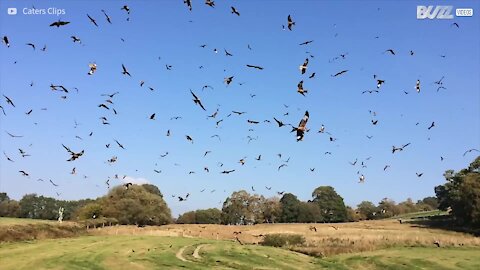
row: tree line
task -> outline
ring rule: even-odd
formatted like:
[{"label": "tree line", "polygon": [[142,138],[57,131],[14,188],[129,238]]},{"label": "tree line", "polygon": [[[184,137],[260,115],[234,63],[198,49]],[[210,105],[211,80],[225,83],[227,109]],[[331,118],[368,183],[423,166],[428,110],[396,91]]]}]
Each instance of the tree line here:
[{"label": "tree line", "polygon": [[0,216],[56,220],[58,216],[59,208],[64,208],[63,219],[86,222],[93,224],[111,224],[160,225],[172,223],[193,224],[232,224],[245,225],[263,223],[305,223],[328,222],[352,222],[356,221],[388,218],[402,214],[438,209],[450,211],[456,224],[468,226],[480,226],[480,156],[467,167],[457,172],[448,169],[445,173],[446,184],[435,187],[436,197],[427,197],[415,202],[411,199],[398,203],[386,197],[376,204],[369,201],[363,201],[354,208],[345,205],[343,198],[330,186],[320,186],[313,190],[310,201],[300,201],[297,196],[291,193],[284,193],[281,198],[275,197],[266,198],[262,195],[251,194],[244,190],[236,191],[226,198],[221,209],[214,208],[185,212],[175,220],[158,187],[150,184],[123,186],[117,186],[113,188],[104,196],[94,199],[88,199],[73,201],[59,200],[34,194],[26,194],[18,201],[12,199],[5,193],[0,193]]}]

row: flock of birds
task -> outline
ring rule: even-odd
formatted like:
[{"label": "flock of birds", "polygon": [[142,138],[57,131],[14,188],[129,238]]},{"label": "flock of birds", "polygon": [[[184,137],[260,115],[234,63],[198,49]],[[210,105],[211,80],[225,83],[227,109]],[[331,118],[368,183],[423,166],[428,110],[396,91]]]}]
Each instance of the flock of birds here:
[{"label": "flock of birds", "polygon": [[[292,133],[292,140],[299,142],[305,140],[305,134],[311,131],[308,124],[310,116],[309,111],[305,111],[302,118],[298,119],[298,123],[286,123],[277,116],[273,116],[269,119],[262,120],[247,119],[246,122],[251,125],[267,124],[271,123],[279,128],[290,127],[289,131]],[[78,172],[74,161],[83,158],[87,151],[80,146],[72,147],[59,143],[66,152],[66,162],[72,163],[72,169],[70,174],[74,175]],[[119,114],[114,101],[115,96],[120,95],[120,90],[110,94],[102,94],[105,100],[96,106],[104,112],[112,112],[115,117]],[[15,100],[4,92],[0,108],[5,118],[11,111],[20,109],[15,104],[23,102]],[[362,166],[357,172],[358,183],[364,183],[367,177],[361,173],[362,168],[366,168],[368,160],[372,157],[359,161],[358,158],[348,163],[353,166]],[[49,84],[50,91],[61,92],[61,99],[66,99],[73,90],[80,91],[76,88],[70,88],[57,84]],[[309,63],[315,57],[311,54],[298,67],[300,75],[308,76],[308,80],[315,78],[316,72],[305,75],[309,70]],[[376,75],[372,75],[376,85],[375,89],[361,92],[361,94],[374,94],[379,93],[386,80]],[[36,51],[37,47],[34,43],[28,42],[24,44],[11,43],[9,37],[5,35],[1,40],[7,49],[13,46],[28,46]],[[192,98],[193,104],[203,111],[208,111],[198,93],[189,89]],[[221,114],[218,107],[213,113],[207,115],[207,119],[215,121],[215,126],[219,127],[226,118],[219,119]],[[296,23],[292,16],[288,15],[285,19],[285,25],[280,26],[282,30],[295,31]],[[322,124],[316,133],[327,134],[330,142],[334,142],[338,139]],[[392,155],[407,150],[411,143],[407,141],[404,145],[392,145]],[[48,25],[52,28],[70,27],[70,21],[57,20]],[[94,77],[99,67],[96,63],[89,63],[85,75]],[[297,83],[297,91],[299,95],[306,96],[310,93],[304,86],[304,78]],[[219,174],[230,174],[236,172],[239,168],[224,168],[222,162],[218,162]],[[7,130],[9,126],[4,126],[4,131],[13,140],[6,143],[13,144],[16,138],[28,137],[28,132],[24,135],[13,134]],[[100,27],[101,22],[89,14],[85,14],[85,20],[96,27]],[[124,63],[119,68],[119,74],[131,78],[132,74]],[[278,156],[282,163],[275,168],[280,171],[289,165],[290,158],[283,160],[280,152]],[[126,22],[130,21],[131,8],[125,5],[118,8],[126,14]],[[15,154],[3,151],[5,160],[12,163],[16,162]],[[115,174],[104,182],[109,189],[111,179],[124,180],[128,177]],[[444,83],[444,77],[434,82],[438,91],[447,89]],[[188,191],[185,195],[170,195],[183,203],[189,198],[190,194]],[[105,22],[112,25],[115,21],[108,15],[107,11],[101,9]],[[346,75],[350,70],[344,69],[329,75],[333,78]],[[249,115],[244,111],[237,111],[233,110],[225,117]],[[420,79],[412,83],[412,87],[419,94],[422,88]],[[247,68],[260,71],[265,70],[261,65],[245,64]],[[223,82],[227,86],[234,82],[236,76],[226,76]],[[372,119],[371,124],[375,126],[379,123],[375,111],[370,111]],[[100,118],[102,127],[111,124],[106,114]],[[31,156],[23,149],[18,147],[18,153],[22,159]],[[120,149],[126,150],[125,146],[118,140],[114,138],[113,143]],[[247,156],[237,160],[240,167],[247,165]],[[240,10],[232,6],[229,11],[236,16],[241,16]],[[73,43],[82,43],[80,37],[73,35],[69,37]],[[186,133],[185,140],[194,145],[194,136]],[[26,168],[17,172],[26,178],[31,176]],[[382,53],[397,56],[396,50],[388,48]],[[204,4],[215,9],[215,0],[206,0]],[[346,58],[349,53],[344,53],[332,59],[332,61]],[[113,156],[105,162],[112,164],[118,160],[118,156]],[[184,0],[184,4],[192,12],[192,1]],[[480,152],[479,150],[471,148],[464,152],[464,156],[472,152]],[[306,46],[314,42],[313,40],[308,40],[297,45]],[[247,137],[249,143],[259,138],[252,135]],[[147,118],[152,121],[156,119],[157,114],[153,113]],[[224,49],[225,57],[233,57],[232,53]],[[49,178],[49,183],[56,188],[60,186]],[[221,140],[220,134],[214,134],[210,138]],[[133,184],[130,182],[123,182],[126,190]],[[202,90],[215,88],[209,85],[203,85]],[[170,120],[180,120],[183,116],[173,116]],[[24,113],[27,117],[32,114],[33,108]],[[172,70],[173,65],[165,64],[166,70]],[[255,157],[256,161],[262,161],[262,154]],[[169,128],[166,132],[167,137],[173,136]],[[141,80],[139,84],[140,88],[145,86],[145,81]],[[211,171],[206,165],[203,169],[207,174]],[[111,147],[111,142],[104,143],[106,149]],[[435,122],[432,122],[428,128],[429,130],[435,127]],[[156,167],[153,171],[158,174],[163,172]],[[422,177],[423,172],[416,172],[416,177]],[[209,155],[212,151],[206,150],[203,157]],[[384,171],[390,168],[390,164],[386,164],[383,169]],[[286,191],[276,191],[279,196],[283,195]],[[94,137],[94,131],[90,131],[88,137]],[[332,155],[332,151],[326,151],[324,155]],[[162,159],[167,156],[169,152],[160,155]],[[44,45],[41,50],[46,51],[48,45]],[[188,170],[188,174],[194,174],[195,170]],[[265,186],[265,190],[271,190],[272,186]],[[207,44],[201,44],[200,48],[206,48]],[[451,25],[459,28],[459,24],[455,23]],[[147,87],[151,91],[155,91],[154,87]],[[415,52],[411,50],[409,54],[413,56]],[[369,140],[374,136],[366,135]],[[250,94],[251,99],[257,94]],[[248,129],[253,134],[254,128]],[[82,140],[81,136],[76,136],[77,139]],[[256,191],[253,185],[250,190]],[[314,167],[308,170],[314,172]],[[218,53],[216,47],[213,52]],[[75,128],[79,125],[75,121]],[[41,177],[37,181],[44,181]],[[249,44],[247,49],[252,50]],[[404,94],[410,93],[404,90]],[[205,192],[204,188],[199,192]],[[289,105],[284,104],[286,109]],[[442,161],[445,157],[440,157]],[[214,188],[211,192],[215,192]]]}]

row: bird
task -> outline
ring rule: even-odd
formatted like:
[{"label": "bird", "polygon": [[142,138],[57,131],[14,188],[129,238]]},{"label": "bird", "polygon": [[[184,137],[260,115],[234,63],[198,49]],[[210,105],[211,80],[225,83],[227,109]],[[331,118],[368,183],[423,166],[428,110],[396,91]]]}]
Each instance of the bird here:
[{"label": "bird", "polygon": [[378,90],[381,86],[381,85],[385,83],[385,81],[383,80],[378,79],[377,82],[377,88]]},{"label": "bird", "polygon": [[79,42],[77,43],[81,43],[81,39],[75,36],[71,36],[71,38],[74,43]]},{"label": "bird", "polygon": [[71,156],[67,161],[73,161],[77,159],[83,155],[84,154],[84,150],[80,151],[82,152],[77,152],[77,153],[70,150],[70,148],[66,146],[63,143],[62,145],[65,149]]},{"label": "bird", "polygon": [[393,49],[388,49],[383,53],[385,53],[389,52],[390,54],[395,55],[395,53]]},{"label": "bird", "polygon": [[115,138],[114,140],[120,148],[124,149],[125,150],[124,146],[117,140]]},{"label": "bird", "polygon": [[455,22],[451,24],[451,26],[455,26],[455,27],[459,28],[459,24]]},{"label": "bird", "polygon": [[310,40],[303,42],[299,44],[300,46],[305,45],[307,45],[313,42],[313,40]]},{"label": "bird", "polygon": [[287,27],[291,32],[292,30],[292,28],[295,24],[296,23],[292,20],[291,15],[288,15],[287,20]]},{"label": "bird", "polygon": [[232,56],[234,55],[230,53],[225,49],[224,48],[225,55],[228,56]]},{"label": "bird", "polygon": [[420,93],[420,80],[417,79],[415,88],[416,88],[417,93]]},{"label": "bird", "polygon": [[345,73],[349,71],[347,70],[343,70],[333,75],[330,76],[332,77],[336,77]]},{"label": "bird", "polygon": [[314,78],[316,73],[314,71],[309,77],[310,79]]},{"label": "bird", "polygon": [[235,7],[231,6],[231,13],[236,15],[239,16],[240,16],[240,14],[236,9]]},{"label": "bird", "polygon": [[281,168],[288,166],[287,164],[281,164],[278,168],[277,170],[280,171]]},{"label": "bird", "polygon": [[122,10],[124,10],[128,13],[126,14],[130,14],[130,8],[126,5],[125,5],[120,9]]},{"label": "bird", "polygon": [[123,63],[122,66],[122,73],[123,75],[127,75],[131,77],[131,75],[128,71],[124,65]]},{"label": "bird", "polygon": [[480,150],[476,149],[472,149],[474,148],[470,149],[464,152],[463,156],[465,156],[465,155],[474,151],[476,152],[480,152]]},{"label": "bird", "polygon": [[[89,15],[87,13],[87,16],[92,23],[97,27],[98,27],[98,24],[97,24],[95,19],[94,19]],[[108,19],[108,16],[107,17]]]},{"label": "bird", "polygon": [[9,104],[13,107],[15,107],[14,103],[13,103],[12,99],[4,95],[3,96],[6,100],[7,104]]},{"label": "bird", "polygon": [[191,89],[190,88],[190,93],[191,93],[194,99],[193,98],[194,103],[198,105],[205,111],[206,111],[206,110],[202,104],[200,99],[195,95]]},{"label": "bird", "polygon": [[22,176],[28,177],[30,175],[28,173],[23,170],[18,171],[22,174]]},{"label": "bird", "polygon": [[59,21],[53,22],[54,23],[50,24],[50,27],[56,26],[58,29],[60,26],[64,26],[70,23],[71,22],[65,21],[57,20]]},{"label": "bird", "polygon": [[229,174],[233,172],[235,172],[235,170],[225,170],[220,173],[225,174]]},{"label": "bird", "polygon": [[392,148],[392,154],[393,154],[397,151],[403,151],[405,147],[409,146],[411,144],[409,143],[405,144],[400,147],[396,147],[394,145]]},{"label": "bird", "polygon": [[212,0],[205,0],[205,4],[211,7],[214,7],[215,6],[215,2]]},{"label": "bird", "polygon": [[228,85],[226,86],[230,85],[230,84],[233,80],[234,76],[230,76],[232,77],[228,77],[224,78],[224,82]]},{"label": "bird", "polygon": [[32,43],[28,43],[25,45],[30,46],[33,48],[34,51],[36,49],[35,45]]},{"label": "bird", "polygon": [[191,136],[187,135],[186,136],[187,141],[190,141],[193,145],[193,138]]},{"label": "bird", "polygon": [[108,23],[112,24],[111,19],[109,16],[110,15],[107,15],[106,11],[102,9],[101,12],[102,10],[102,12],[105,16]]},{"label": "bird", "polygon": [[416,173],[417,177],[421,177],[423,174],[424,173]]},{"label": "bird", "polygon": [[127,191],[130,187],[130,186],[134,185],[130,182],[128,182],[122,185],[124,186]]},{"label": "bird", "polygon": [[97,65],[94,63],[90,63],[89,66],[90,69],[88,73],[86,74],[90,75],[93,75],[95,72],[97,68]]},{"label": "bird", "polygon": [[304,115],[304,116],[299,123],[298,127],[293,127],[292,132],[296,131],[296,134],[297,142],[303,140],[304,134],[304,133],[306,130],[306,125],[308,121],[309,117],[309,113],[307,110]]},{"label": "bird", "polygon": [[299,68],[301,72],[301,74],[304,74],[306,72],[309,61],[309,60],[310,59],[306,58],[303,64],[299,66]]},{"label": "bird", "polygon": [[2,42],[8,47],[10,47],[10,45],[9,40],[7,36],[3,36]]},{"label": "bird", "polygon": [[255,65],[251,65],[247,64],[246,66],[250,68],[258,69],[259,70],[263,70],[264,68],[260,66]]},{"label": "bird", "polygon": [[186,4],[190,11],[192,10],[192,5],[191,0],[184,0],[185,5]]},{"label": "bird", "polygon": [[389,165],[385,165],[383,170],[386,171],[386,169],[387,169],[391,166]]},{"label": "bird", "polygon": [[435,127],[435,122],[432,122],[430,126],[429,125],[428,130],[432,129],[431,128]]},{"label": "bird", "polygon": [[[278,125],[278,127],[281,127],[286,125],[286,124],[285,124],[281,121],[277,119],[274,117],[273,118]],[[288,125],[290,124],[287,124],[287,126]]]},{"label": "bird", "polygon": [[303,80],[301,81],[297,84],[297,92],[301,94],[303,96],[305,96],[305,92],[306,93],[309,91],[303,88]]},{"label": "bird", "polygon": [[151,120],[155,120],[155,113],[154,113],[150,115],[149,119]]},{"label": "bird", "polygon": [[359,183],[364,183],[365,179],[365,176],[362,174],[359,178]]}]

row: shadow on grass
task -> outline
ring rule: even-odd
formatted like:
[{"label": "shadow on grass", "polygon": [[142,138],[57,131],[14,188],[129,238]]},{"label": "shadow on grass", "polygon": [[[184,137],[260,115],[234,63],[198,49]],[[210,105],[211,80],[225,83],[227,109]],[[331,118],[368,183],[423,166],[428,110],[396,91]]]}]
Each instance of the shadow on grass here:
[{"label": "shadow on grass", "polygon": [[471,234],[477,237],[480,236],[480,228],[467,227],[463,226],[459,226],[455,221],[452,216],[448,215],[440,215],[438,216],[422,217],[404,221],[405,223],[412,224],[412,227],[429,228],[441,229],[446,230],[465,233]]}]

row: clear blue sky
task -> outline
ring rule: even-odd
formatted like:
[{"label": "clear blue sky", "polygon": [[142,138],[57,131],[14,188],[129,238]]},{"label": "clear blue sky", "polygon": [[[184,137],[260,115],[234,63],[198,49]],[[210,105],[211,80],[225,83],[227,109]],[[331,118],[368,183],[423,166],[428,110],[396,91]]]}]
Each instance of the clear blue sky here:
[{"label": "clear blue sky", "polygon": [[[480,9],[479,1],[252,1],[215,1],[215,8],[204,5],[204,0],[193,1],[193,10],[189,11],[183,1],[34,1],[36,9],[52,7],[65,9],[66,15],[7,16],[7,7],[32,8],[32,1],[0,1],[0,34],[9,38],[11,47],[0,46],[0,92],[13,100],[16,108],[9,106],[3,97],[0,103],[5,109],[7,116],[0,113],[0,149],[16,162],[10,162],[0,153],[0,190],[17,199],[26,193],[34,193],[66,199],[93,198],[107,193],[106,180],[110,177],[112,186],[122,182],[112,178],[115,174],[144,179],[159,186],[174,214],[197,208],[218,207],[232,191],[254,187],[257,193],[270,197],[285,189],[306,201],[315,187],[330,184],[352,207],[365,199],[376,203],[386,196],[400,202],[409,197],[417,199],[433,195],[433,187],[444,182],[442,175],[445,170],[463,168],[477,156],[474,152],[462,157],[464,150],[480,147],[480,21],[478,16],[445,20],[416,20],[417,4],[442,4],[473,8],[478,13]],[[297,126],[306,109],[311,113],[304,141],[297,142],[289,127],[277,128],[272,117]],[[112,99],[118,114],[96,107],[106,99],[100,94],[121,92]],[[61,143],[76,151],[85,150],[85,155],[72,162],[67,162],[68,156]],[[65,85],[70,91],[65,99],[60,98],[64,93],[50,91],[51,83]],[[360,94],[366,90],[377,89],[373,74],[386,81],[377,94]],[[206,113],[193,103],[189,88],[198,95],[206,108]],[[282,30],[290,13],[296,24],[292,31]],[[316,133],[322,124],[337,140],[330,143],[328,135]],[[225,119],[217,128],[213,119],[206,118],[219,107],[217,120]],[[60,18],[70,23],[57,29],[48,25]],[[296,92],[300,79],[308,91],[306,98]],[[399,146],[411,142],[403,152],[391,154],[392,145]],[[300,74],[299,67],[312,54],[305,76]],[[99,66],[94,76],[88,76],[88,64],[94,62]],[[188,192],[192,194],[186,202],[179,202],[170,195],[184,195]],[[226,117],[232,110],[247,111],[244,115]],[[444,76],[444,88],[438,92],[435,83]],[[122,63],[130,70],[131,78],[121,74]],[[228,88],[222,80],[229,76],[236,76]],[[366,176],[365,183],[359,185],[357,171]],[[131,9],[130,17],[120,8],[127,3]],[[71,35],[79,36],[83,44],[72,43]],[[235,6],[242,16],[230,14],[230,6]],[[417,79],[421,80],[421,93],[414,92]],[[264,70],[248,69],[246,64],[263,66]],[[278,171],[277,167],[290,157],[289,165]],[[95,27],[87,18],[87,14],[95,18],[99,26]],[[342,70],[349,70],[346,74],[334,78],[330,76]],[[101,116],[106,116],[111,125],[101,125]],[[112,18],[112,25],[105,20],[102,9]],[[118,156],[118,161],[111,165],[106,162],[113,156]],[[127,150],[117,148],[114,138],[122,143]],[[32,156],[22,158],[19,147]],[[261,121],[258,125],[248,124],[247,119]],[[234,173],[225,176],[221,171],[235,169]],[[31,175],[24,178],[18,170],[24,170]],[[330,60],[347,52],[345,59]],[[193,145],[184,138],[189,134],[194,140]],[[237,162],[245,156],[247,163],[243,166]],[[24,137],[11,138],[5,131]],[[304,46],[297,45],[308,40],[315,42]],[[203,85],[211,85],[214,89],[201,90]],[[258,139],[248,143],[247,135]],[[368,110],[376,111],[377,117],[372,117]],[[232,53],[232,57],[225,56],[224,49]],[[396,55],[383,52],[392,48]],[[312,80],[307,77],[313,72],[317,74]],[[360,161],[365,161],[367,168],[361,168]],[[371,122],[372,118],[379,121],[375,127]],[[147,119],[156,112],[156,120]],[[169,120],[175,116],[182,116],[180,120]],[[433,120],[436,127],[427,130]],[[74,166],[78,174],[69,174]],[[60,186],[51,186],[48,178]],[[25,43],[35,43],[34,50]],[[222,139],[210,138],[217,133]],[[358,158],[357,166],[349,165]],[[261,153],[262,161],[254,160]],[[165,159],[159,156],[169,151]],[[213,151],[203,158],[206,150]],[[46,52],[39,50],[46,44]],[[172,136],[165,136],[169,128]],[[450,26],[455,21],[460,27]],[[273,186],[270,192],[264,186]]]}]

